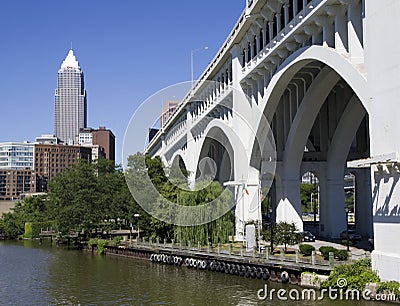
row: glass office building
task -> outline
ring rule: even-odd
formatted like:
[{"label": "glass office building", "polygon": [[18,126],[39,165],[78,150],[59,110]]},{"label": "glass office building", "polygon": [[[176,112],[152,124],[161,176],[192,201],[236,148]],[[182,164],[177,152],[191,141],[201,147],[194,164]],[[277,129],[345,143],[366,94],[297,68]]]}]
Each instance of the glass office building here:
[{"label": "glass office building", "polygon": [[34,170],[34,144],[26,142],[5,142],[0,144],[0,169],[14,170],[29,169]]},{"label": "glass office building", "polygon": [[85,128],[87,124],[87,105],[86,92],[84,88],[84,75],[77,61],[72,49],[71,49],[62,64],[58,72],[58,77],[57,88],[55,92],[55,108],[54,135],[67,144],[74,144],[75,140],[79,133],[80,129]]}]

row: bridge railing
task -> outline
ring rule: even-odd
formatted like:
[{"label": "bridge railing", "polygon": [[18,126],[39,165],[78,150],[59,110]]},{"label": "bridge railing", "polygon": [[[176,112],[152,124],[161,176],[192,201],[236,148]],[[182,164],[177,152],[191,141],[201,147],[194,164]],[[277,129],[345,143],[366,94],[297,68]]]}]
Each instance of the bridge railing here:
[{"label": "bridge railing", "polygon": [[244,73],[251,70],[262,61],[265,61],[265,58],[269,56],[277,50],[282,47],[280,43],[286,40],[290,34],[295,34],[297,29],[296,28],[299,24],[303,23],[308,16],[315,11],[316,7],[326,0],[313,0],[305,6],[296,16],[285,25],[285,27],[278,32],[276,36],[271,39],[266,44],[257,54],[255,54],[254,58],[249,60],[249,62],[243,65],[242,72]]}]

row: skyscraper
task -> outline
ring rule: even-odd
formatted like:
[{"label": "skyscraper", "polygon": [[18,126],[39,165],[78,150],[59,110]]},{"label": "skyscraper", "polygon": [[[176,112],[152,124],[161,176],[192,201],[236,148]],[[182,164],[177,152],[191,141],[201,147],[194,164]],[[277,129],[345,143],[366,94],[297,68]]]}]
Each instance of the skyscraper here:
[{"label": "skyscraper", "polygon": [[54,133],[57,137],[66,143],[73,144],[81,128],[85,128],[87,125],[87,107],[86,92],[84,88],[84,75],[77,61],[72,49],[70,49],[58,72],[58,77],[57,88],[55,91],[55,110]]}]

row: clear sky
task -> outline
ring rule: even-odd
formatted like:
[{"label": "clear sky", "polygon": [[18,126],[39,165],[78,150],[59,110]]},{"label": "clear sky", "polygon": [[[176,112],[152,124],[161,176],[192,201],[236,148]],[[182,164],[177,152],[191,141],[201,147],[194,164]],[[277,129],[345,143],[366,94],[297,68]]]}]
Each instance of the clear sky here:
[{"label": "clear sky", "polygon": [[121,151],[124,132],[135,109],[148,97],[162,88],[176,83],[190,80],[190,51],[207,45],[209,49],[195,54],[194,63],[195,78],[199,76],[217,52],[233,27],[245,6],[245,0],[204,0],[200,1],[186,0],[157,0],[151,1],[129,0],[73,0],[65,1],[43,0],[2,0],[0,4],[0,64],[2,72],[0,78],[0,90],[1,120],[0,141],[32,141],[41,134],[54,132],[54,93],[57,83],[57,72],[72,43],[74,52],[84,73],[88,100],[88,126],[93,127],[105,126],[113,131],[117,139],[117,162],[122,163]]}]

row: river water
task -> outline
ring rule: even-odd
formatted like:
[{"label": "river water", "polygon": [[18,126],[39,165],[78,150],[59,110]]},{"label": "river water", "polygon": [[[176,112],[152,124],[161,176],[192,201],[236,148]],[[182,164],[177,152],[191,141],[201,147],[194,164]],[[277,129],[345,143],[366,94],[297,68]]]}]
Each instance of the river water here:
[{"label": "river water", "polygon": [[268,290],[281,288],[301,290],[301,288],[270,282],[214,272],[195,270],[189,268],[163,265],[144,260],[107,256],[101,256],[87,252],[59,248],[46,242],[40,247],[36,241],[23,241],[19,242],[0,242],[0,305],[279,305],[308,305],[379,306],[388,304],[369,301],[334,301],[327,299],[320,301],[280,301],[275,294],[273,301],[268,299],[261,301],[257,296],[257,291],[267,286]]}]

